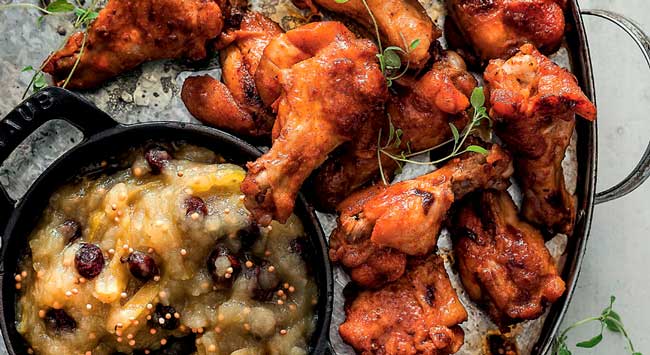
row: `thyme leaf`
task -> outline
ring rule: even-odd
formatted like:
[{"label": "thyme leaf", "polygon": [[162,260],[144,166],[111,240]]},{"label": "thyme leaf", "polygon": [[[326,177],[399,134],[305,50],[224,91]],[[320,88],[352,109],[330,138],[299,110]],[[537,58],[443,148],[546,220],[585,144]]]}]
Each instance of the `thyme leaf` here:
[{"label": "thyme leaf", "polygon": [[55,0],[50,3],[46,8],[47,11],[52,13],[63,12],[71,12],[75,9],[75,5],[72,4],[66,0]]},{"label": "thyme leaf", "polygon": [[[378,52],[376,55],[380,65],[380,69],[385,77],[388,87],[391,87],[393,82],[406,74],[410,66],[410,61],[407,61],[406,65],[403,66],[402,59],[399,54],[400,53],[408,57],[409,54],[418,47],[421,41],[418,39],[413,40],[410,44],[404,43],[404,48],[397,46],[390,46],[383,48],[378,24],[375,17],[366,0],[361,0],[365,8],[368,13],[374,28],[378,47]],[[348,0],[333,0],[338,4],[344,4],[350,1]]]},{"label": "thyme leaf", "polygon": [[636,351],[630,338],[622,322],[620,315],[613,310],[613,306],[616,298],[611,295],[609,305],[601,312],[600,316],[587,318],[577,322],[568,327],[559,334],[553,342],[552,355],[572,355],[567,344],[568,337],[568,333],[577,328],[592,323],[600,323],[600,330],[598,334],[587,340],[577,343],[576,346],[582,348],[593,348],[600,344],[604,338],[604,330],[606,329],[614,333],[618,333],[623,335],[627,341],[628,345],[628,350],[631,355],[642,355],[641,352]]},{"label": "thyme leaf", "polygon": [[419,45],[420,43],[420,39],[415,39],[414,42],[413,40],[409,46],[409,50],[412,51],[416,49]]},{"label": "thyme leaf", "polygon": [[[44,20],[46,15],[52,15],[75,14],[73,25],[74,29],[86,28],[100,15],[96,10],[97,0],[93,0],[91,4],[87,8],[81,7],[80,3],[74,4],[67,0],[54,0],[44,8],[28,3],[19,3],[0,5],[0,10],[15,8],[37,9],[45,15],[38,16],[35,26],[40,27]],[[22,69],[22,72],[32,72],[32,77],[22,97],[24,99],[30,91],[36,92],[48,86],[46,79],[42,70],[48,64],[52,57],[50,55],[40,67],[27,66]],[[79,53],[71,71],[62,85],[64,89],[71,79],[84,53],[88,34],[85,30]],[[70,37],[66,37],[57,51],[64,47]]]},{"label": "thyme leaf", "polygon": [[[407,143],[407,152],[402,151],[397,154],[391,153],[388,149],[392,147],[398,149],[401,145],[402,131],[395,128],[389,115],[389,135],[387,143],[383,146],[381,144],[381,130],[379,135],[378,152],[378,161],[383,183],[388,185],[386,178],[383,171],[381,156],[384,155],[390,158],[398,164],[400,170],[405,163],[410,163],[418,165],[435,165],[465,153],[470,152],[486,155],[489,153],[485,148],[475,145],[470,145],[463,148],[468,136],[478,132],[478,129],[484,120],[490,120],[487,110],[483,105],[485,104],[485,97],[483,87],[478,87],[473,90],[470,101],[473,109],[473,117],[467,126],[460,133],[456,126],[452,123],[449,124],[452,134],[452,139],[437,146],[416,152],[411,152],[410,144]],[[445,157],[434,161],[426,162],[415,161],[409,158],[429,152],[439,148],[453,142],[452,152]],[[395,136],[399,136],[399,144],[395,138]]]}]

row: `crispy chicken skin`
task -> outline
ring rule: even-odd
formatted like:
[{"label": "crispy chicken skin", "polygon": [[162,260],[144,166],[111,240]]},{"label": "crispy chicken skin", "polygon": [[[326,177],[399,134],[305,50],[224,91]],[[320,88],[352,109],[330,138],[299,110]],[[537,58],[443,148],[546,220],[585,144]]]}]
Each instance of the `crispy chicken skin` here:
[{"label": "crispy chicken skin", "polygon": [[266,106],[273,106],[281,95],[283,89],[279,79],[282,69],[288,69],[300,62],[315,56],[335,41],[353,39],[350,31],[338,22],[320,22],[297,28],[279,36],[270,42],[264,50],[255,75],[255,82],[262,100]]},{"label": "crispy chicken skin", "polygon": [[[247,164],[248,173],[241,187],[245,197],[245,205],[260,225],[268,225],[273,218],[283,223],[291,215],[299,188],[310,174],[325,161],[329,153],[345,142],[351,140],[366,120],[372,117],[371,113],[382,107],[388,95],[386,83],[376,59],[376,47],[371,41],[358,38],[339,22],[321,22],[304,26],[297,30],[290,31],[277,39],[293,45],[296,51],[314,55],[278,72],[278,81],[282,89],[276,104],[278,116],[273,128],[273,144],[270,150],[256,161]],[[332,40],[328,41],[315,35],[320,33]],[[267,46],[264,56],[269,54]]]},{"label": "crispy chicken skin", "polygon": [[[67,88],[85,89],[99,86],[105,81],[137,66],[146,61],[171,58],[183,58],[198,60],[206,58],[206,43],[220,34],[223,24],[222,12],[216,1],[196,0],[139,0],[111,0],[99,14],[98,18],[90,25],[84,51],[71,79],[68,84]],[[84,36],[80,31],[72,35],[64,47],[50,56],[46,62],[43,71],[52,75],[56,85],[62,85],[68,76],[79,56]]]},{"label": "crispy chicken skin", "polygon": [[417,258],[409,261],[408,269],[402,278],[377,290],[361,291],[354,300],[346,304],[346,321],[339,327],[339,332],[344,341],[353,346],[358,353],[365,355],[413,355],[417,354],[428,355],[444,355],[456,353],[464,342],[464,333],[459,324],[467,320],[467,314],[448,278],[442,258],[434,254],[422,259]]},{"label": "crispy chicken skin", "polygon": [[270,135],[275,117],[270,108],[264,105],[258,93],[254,78],[256,72],[264,50],[271,40],[283,33],[282,29],[273,21],[256,12],[247,12],[240,21],[241,25],[239,29],[226,32],[222,37],[221,41],[230,43],[220,54],[223,84],[208,75],[191,77],[184,82],[181,97],[190,113],[203,122],[212,126],[232,132],[249,136],[266,136]]},{"label": "crispy chicken skin", "polygon": [[[392,96],[387,106],[387,112],[381,111],[377,119],[367,121],[354,141],[346,144],[338,155],[328,160],[314,175],[313,188],[320,209],[333,211],[339,203],[352,192],[370,181],[375,180],[379,177],[379,164],[377,154],[378,135],[381,128],[383,141],[381,145],[385,147],[389,129],[388,113],[395,127],[403,131],[401,147],[390,146],[386,149],[391,153],[397,155],[409,145],[412,151],[418,151],[430,148],[444,142],[453,136],[448,123],[453,123],[461,130],[469,120],[465,112],[469,105],[469,98],[477,83],[473,76],[468,72],[462,59],[454,52],[444,52],[441,57],[426,74],[406,87],[399,88],[399,93]],[[382,153],[382,168],[387,179],[391,178],[397,166],[393,160]]]},{"label": "crispy chicken skin", "polygon": [[[383,41],[389,46],[396,46],[407,49],[413,41],[420,40],[419,45],[405,57],[405,61],[409,61],[411,68],[422,69],[430,58],[429,48],[443,34],[432,21],[418,0],[367,0],[367,3],[375,18]],[[350,0],[344,3],[338,3],[334,0],[292,0],[300,8],[309,8],[314,12],[318,11],[315,4],[330,11],[344,15],[353,19],[368,29],[369,33],[375,34],[375,30],[367,9],[361,0]]]},{"label": "crispy chicken skin", "polygon": [[333,231],[330,241],[330,259],[343,265],[349,272],[354,281],[364,287],[378,287],[387,282],[396,280],[403,274],[406,263],[406,255],[425,255],[435,248],[440,229],[449,209],[454,201],[475,190],[488,188],[505,189],[509,184],[508,180],[512,173],[511,157],[495,143],[487,156],[475,153],[468,153],[452,160],[434,172],[414,179],[401,182],[388,186],[380,184],[355,193],[341,203],[339,207],[340,213],[337,228]]},{"label": "crispy chicken skin", "polygon": [[507,192],[490,190],[473,195],[464,200],[454,215],[451,230],[454,241],[455,257],[463,284],[471,299],[485,305],[493,321],[502,328],[522,320],[536,319],[543,313],[545,304],[555,302],[565,292],[565,284],[558,274],[554,261],[546,247],[541,233],[535,228],[519,218],[516,206]]},{"label": "crispy chicken skin", "polygon": [[561,164],[574,129],[576,113],[587,119],[592,120],[596,119],[596,108],[583,93],[575,78],[571,73],[555,64],[530,45],[524,45],[519,53],[507,61],[493,60],[487,68],[484,77],[487,86],[490,105],[490,115],[496,122],[495,129],[498,135],[515,155],[516,175],[521,185],[524,196],[522,211],[524,218],[537,226],[546,228],[545,232],[572,234],[576,215],[576,198],[566,190],[563,171]]},{"label": "crispy chicken skin", "polygon": [[[476,55],[484,61],[499,58],[506,59],[517,52],[518,48],[525,43],[531,43],[545,53],[551,53],[559,48],[565,32],[565,21],[563,11],[567,0],[451,0],[447,2],[453,28],[457,29]],[[451,43],[455,47],[454,39],[459,37],[453,37]]]},{"label": "crispy chicken skin", "polygon": [[353,192],[364,186],[368,183],[380,180],[378,159],[381,159],[383,172],[386,179],[390,180],[398,166],[391,158],[383,154],[378,156],[377,152],[379,132],[382,129],[382,140],[381,145],[385,146],[389,126],[385,108],[374,113],[375,117],[366,121],[357,134],[354,140],[346,143],[330,155],[326,162],[314,172],[309,181],[307,192],[319,211],[335,212],[337,205]]}]

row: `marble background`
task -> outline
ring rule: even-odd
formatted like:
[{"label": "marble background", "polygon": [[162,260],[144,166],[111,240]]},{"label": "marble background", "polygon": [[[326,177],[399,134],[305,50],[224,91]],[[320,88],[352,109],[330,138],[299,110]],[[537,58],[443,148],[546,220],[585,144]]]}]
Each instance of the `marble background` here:
[{"label": "marble background", "polygon": [[[649,183],[622,199],[598,206],[595,211],[591,237],[577,290],[565,321],[565,326],[585,317],[599,314],[612,294],[618,297],[616,309],[621,315],[639,352],[650,353],[650,336],[645,321],[650,314],[650,277],[644,257],[650,254],[650,243],[646,238],[650,234]],[[650,133],[650,120],[645,112],[650,108],[650,72],[633,42],[622,31],[600,19],[586,18],[594,66],[599,110],[599,188],[604,189],[617,183],[632,169],[645,149]],[[0,20],[0,78],[10,81],[0,89],[0,117],[18,102],[27,75],[17,77],[18,68],[16,58],[41,57],[49,50],[29,36],[23,38],[26,45],[17,53],[6,53],[2,45],[9,37],[25,33],[33,24],[2,16]],[[640,23],[646,32],[650,32],[650,3],[646,0],[578,0],[582,7],[607,9],[627,15]],[[623,338],[610,334],[596,350],[576,350],[573,354],[625,354]],[[29,181],[29,176],[7,174],[8,169],[0,171],[0,181],[7,187],[9,177],[12,182],[22,181],[9,189],[13,196],[20,196]],[[39,140],[47,141],[51,138],[35,136],[30,153],[54,159],[48,146],[38,145]],[[184,68],[165,68],[156,71],[145,66],[143,70],[153,81],[168,77],[168,72]],[[576,331],[571,337],[571,343],[589,338],[596,333],[597,328]],[[63,138],[71,145],[80,138],[78,133],[63,130]],[[164,90],[155,98],[147,96],[146,100],[175,100]],[[57,36],[53,31],[43,31],[42,36],[51,37],[45,40],[55,40]],[[113,102],[109,100],[99,105],[111,111]],[[147,80],[130,84],[147,88]],[[121,91],[120,87],[111,87],[117,98]],[[133,118],[118,115],[118,120],[125,122]],[[0,354],[6,352],[0,342]],[[180,112],[166,112],[176,116]],[[24,172],[27,167],[19,166]]]},{"label": "marble background", "polygon": [[[611,294],[618,298],[615,309],[620,313],[638,351],[646,354],[650,353],[650,333],[647,321],[650,314],[650,276],[647,259],[650,254],[650,182],[623,199],[596,206],[591,235],[576,292],[564,322],[565,326],[585,317],[599,314]],[[647,112],[650,107],[650,71],[633,41],[614,25],[598,18],[585,18],[594,67],[599,113],[599,159],[598,188],[602,190],[615,185],[631,171],[646,148],[650,135],[650,121]],[[646,0],[579,0],[581,7],[605,9],[621,13],[635,20],[642,26],[646,33],[650,33],[650,3]],[[595,350],[576,350],[573,354],[626,354],[623,338],[607,334],[605,340]],[[597,334],[597,329],[575,331],[571,339],[581,341]]]}]

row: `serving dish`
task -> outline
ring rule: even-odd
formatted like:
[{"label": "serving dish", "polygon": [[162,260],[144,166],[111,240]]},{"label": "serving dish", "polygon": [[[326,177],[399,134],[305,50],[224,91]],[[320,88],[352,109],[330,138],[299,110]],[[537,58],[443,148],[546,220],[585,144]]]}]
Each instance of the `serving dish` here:
[{"label": "serving dish", "polygon": [[[80,174],[84,175],[102,170],[101,161],[109,161],[120,153],[143,142],[143,137],[154,142],[166,142],[189,141],[196,145],[223,152],[225,160],[241,165],[261,154],[259,150],[239,139],[221,131],[203,126],[173,122],[157,123],[146,123],[126,126],[118,124],[91,103],[64,89],[48,88],[26,100],[3,120],[1,159],[5,159],[22,139],[38,127],[52,119],[64,119],[80,129],[86,137],[83,142],[69,151],[48,168],[32,186],[17,205],[3,193],[2,204],[2,214],[6,227],[3,233],[2,262],[0,266],[0,282],[2,286],[2,297],[0,301],[1,325],[9,354],[27,354],[26,344],[16,329],[16,296],[13,272],[16,268],[19,257],[26,247],[26,238],[38,219],[50,196],[58,186]],[[311,341],[312,353],[321,354],[330,346],[327,339],[332,307],[332,273],[327,254],[326,240],[312,207],[301,197],[297,205],[296,214],[301,220],[310,241],[308,258],[319,287],[319,296],[316,314],[316,326]]]},{"label": "serving dish", "polygon": [[[595,124],[584,121],[578,121],[577,132],[578,141],[577,158],[578,163],[577,174],[578,217],[574,236],[570,239],[566,251],[566,263],[562,275],[567,282],[567,294],[551,308],[543,326],[542,335],[532,350],[533,354],[543,354],[549,349],[573,293],[578,276],[588,237],[594,204],[611,200],[622,196],[639,186],[650,174],[650,151],[646,154],[633,173],[620,184],[604,193],[595,194],[597,144],[597,129]],[[570,1],[567,19],[570,30],[568,31],[566,41],[572,68],[586,94],[594,102],[595,96],[589,49],[579,7],[576,1]],[[49,109],[42,105],[49,101],[37,95],[17,109],[18,114],[11,113],[17,120],[12,121],[13,125],[5,120],[2,127],[8,130],[3,132],[2,158],[6,157],[10,148],[14,146],[27,135],[35,120],[31,117],[38,107]],[[647,39],[642,38],[642,32],[631,23],[613,14],[601,11],[590,11],[584,13],[611,19],[628,28],[629,33],[637,35],[637,43],[647,51],[650,46]],[[85,129],[81,120],[72,123],[89,134],[98,133],[101,137],[107,133],[99,133],[103,129],[113,129],[108,121],[101,123],[102,119],[98,119],[98,129]],[[82,115],[97,116],[96,111],[77,108]],[[18,206],[19,210],[24,205],[35,187],[31,187],[30,191]],[[11,210],[6,203],[2,212],[6,219],[10,216]],[[11,217],[7,231],[11,228],[17,217]],[[46,172],[34,186],[38,185],[50,173]],[[10,242],[5,248],[3,243],[3,254],[12,247]],[[6,331],[7,320],[3,318],[3,331]],[[3,291],[3,300],[7,299],[7,294]],[[92,137],[81,145],[88,144]],[[3,290],[7,288],[3,280]],[[61,163],[60,159],[53,167]],[[70,153],[61,159],[66,159]],[[147,131],[147,135],[154,134]],[[77,147],[72,152],[81,148]],[[321,337],[324,342],[326,337]]]}]

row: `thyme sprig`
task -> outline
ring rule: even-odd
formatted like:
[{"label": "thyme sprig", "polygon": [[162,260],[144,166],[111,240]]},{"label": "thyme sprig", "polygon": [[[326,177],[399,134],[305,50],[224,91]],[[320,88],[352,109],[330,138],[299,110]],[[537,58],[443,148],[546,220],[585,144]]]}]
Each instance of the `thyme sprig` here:
[{"label": "thyme sprig", "polygon": [[[37,26],[41,25],[46,15],[65,15],[74,14],[75,17],[72,23],[75,30],[85,28],[97,18],[99,14],[96,10],[97,0],[93,0],[91,4],[85,9],[78,0],[74,4],[67,0],[56,0],[49,3],[46,7],[42,7],[28,3],[16,3],[0,5],[0,10],[15,8],[35,9],[43,13],[38,18],[36,22]],[[52,57],[50,56],[41,66],[36,68],[30,65],[23,68],[21,72],[32,72],[32,77],[28,85],[22,96],[23,100],[31,90],[36,92],[48,86],[44,76],[43,69],[49,62]],[[62,86],[64,88],[68,85],[84,53],[86,45],[88,33],[84,31],[82,42],[79,53],[73,66]],[[63,49],[69,38],[67,36],[57,50]]]},{"label": "thyme sprig", "polygon": [[[388,87],[392,86],[393,81],[397,80],[405,75],[409,69],[411,61],[407,60],[406,65],[402,68],[402,60],[399,54],[400,53],[404,54],[407,58],[410,53],[418,47],[420,43],[420,39],[416,39],[408,44],[402,34],[402,39],[404,43],[404,48],[397,46],[390,46],[383,48],[379,27],[375,17],[366,0],[361,0],[368,13],[374,28],[376,38],[379,52],[376,55],[379,61],[380,67],[381,70],[386,79]],[[333,0],[339,4],[344,4],[350,1],[348,0]]]},{"label": "thyme sprig", "polygon": [[[16,3],[6,4],[0,5],[0,10],[15,8],[35,9],[45,14],[50,15],[64,14],[64,13],[73,11],[75,6],[69,3],[65,0],[57,0],[52,2],[44,8],[30,3]],[[70,5],[72,6],[70,9]]]},{"label": "thyme sprig", "polygon": [[[390,158],[396,162],[400,170],[404,163],[410,163],[418,165],[435,165],[465,153],[472,152],[487,155],[488,151],[483,147],[476,145],[470,145],[465,147],[465,142],[470,135],[475,133],[483,121],[487,120],[491,126],[491,120],[484,105],[485,103],[485,96],[483,87],[478,87],[473,90],[470,101],[473,111],[473,115],[471,121],[460,131],[453,123],[449,123],[452,134],[452,139],[430,148],[416,152],[412,152],[408,143],[406,151],[402,150],[399,154],[395,155],[389,150],[401,147],[402,130],[394,127],[392,122],[389,116],[389,135],[386,145],[381,145],[382,130],[379,131],[377,155],[381,177],[384,184],[388,185],[381,161],[382,154]],[[427,162],[423,162],[410,159],[415,156],[430,152],[443,146],[453,142],[453,147],[451,153],[443,158]]]},{"label": "thyme sprig", "polygon": [[577,343],[576,346],[582,348],[594,348],[603,341],[605,329],[615,333],[623,334],[628,344],[628,350],[631,355],[642,355],[642,353],[635,350],[634,346],[622,322],[620,315],[612,309],[616,298],[611,295],[609,305],[603,310],[599,316],[587,318],[577,322],[565,329],[554,341],[552,351],[553,355],[572,355],[567,344],[568,337],[568,333],[577,328],[595,322],[600,323],[600,330],[597,335],[588,340]]}]

